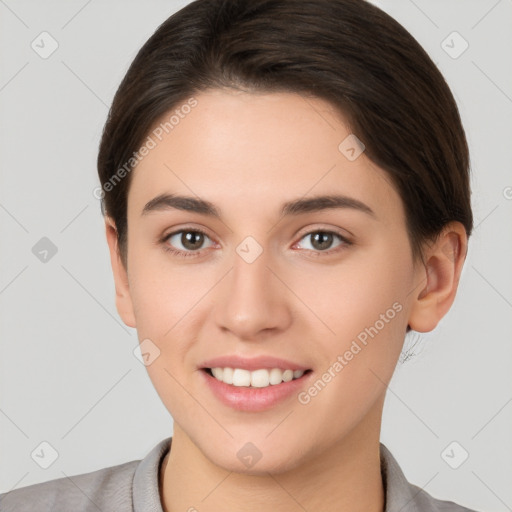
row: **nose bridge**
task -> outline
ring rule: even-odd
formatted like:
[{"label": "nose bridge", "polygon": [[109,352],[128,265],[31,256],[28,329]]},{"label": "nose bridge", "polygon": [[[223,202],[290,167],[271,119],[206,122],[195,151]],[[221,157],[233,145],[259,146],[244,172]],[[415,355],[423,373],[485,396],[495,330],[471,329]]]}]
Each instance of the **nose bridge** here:
[{"label": "nose bridge", "polygon": [[257,247],[252,240],[246,240],[238,246],[234,255],[232,269],[226,278],[222,290],[222,296],[216,305],[217,312],[216,317],[219,327],[227,329],[240,338],[254,338],[260,331],[276,328],[284,328],[290,320],[290,315],[285,292],[280,283],[274,282],[275,278],[268,267],[272,265],[269,252]]},{"label": "nose bridge", "polygon": [[271,265],[269,252],[262,249],[258,252],[252,247],[250,242],[245,242],[237,248],[237,253],[233,260],[232,285],[234,290],[246,291],[248,300],[261,294],[262,299],[265,292],[264,284],[268,283],[271,273],[268,266]]}]

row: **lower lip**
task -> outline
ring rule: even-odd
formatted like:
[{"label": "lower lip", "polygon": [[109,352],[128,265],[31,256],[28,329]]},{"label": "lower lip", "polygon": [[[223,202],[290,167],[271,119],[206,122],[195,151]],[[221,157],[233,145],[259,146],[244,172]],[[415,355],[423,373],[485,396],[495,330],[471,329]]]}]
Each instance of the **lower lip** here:
[{"label": "lower lip", "polygon": [[301,388],[303,388],[306,380],[310,377],[311,371],[297,379],[287,382],[262,388],[241,386],[239,387],[227,384],[218,380],[202,369],[203,377],[213,394],[225,405],[236,410],[252,412],[258,412],[270,409],[293,395],[297,395]]}]

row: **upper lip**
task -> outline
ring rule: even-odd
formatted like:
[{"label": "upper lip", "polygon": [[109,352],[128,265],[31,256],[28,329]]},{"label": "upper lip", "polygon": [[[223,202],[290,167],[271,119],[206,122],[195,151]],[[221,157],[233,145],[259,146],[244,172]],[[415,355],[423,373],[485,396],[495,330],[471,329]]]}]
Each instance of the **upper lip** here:
[{"label": "upper lip", "polygon": [[199,365],[199,368],[227,368],[225,367],[243,369],[251,371],[262,369],[266,369],[279,368],[283,370],[300,370],[305,371],[309,369],[308,367],[288,360],[267,355],[262,355],[249,358],[236,355],[226,355],[207,360],[203,362]]}]

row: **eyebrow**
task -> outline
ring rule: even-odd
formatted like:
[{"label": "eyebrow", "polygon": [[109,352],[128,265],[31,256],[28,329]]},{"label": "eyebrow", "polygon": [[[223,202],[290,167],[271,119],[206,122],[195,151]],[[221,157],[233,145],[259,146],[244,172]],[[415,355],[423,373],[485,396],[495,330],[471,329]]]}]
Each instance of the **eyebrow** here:
[{"label": "eyebrow", "polygon": [[[315,212],[331,209],[345,208],[357,210],[376,218],[375,212],[366,204],[354,198],[342,195],[322,195],[309,198],[302,198],[284,203],[281,209],[281,216],[299,215],[304,213]],[[212,203],[208,201],[197,197],[176,195],[177,194],[161,194],[148,202],[144,207],[141,215],[145,215],[151,212],[164,211],[171,209],[175,209],[192,212],[219,219],[221,219],[221,214],[219,209]]]}]

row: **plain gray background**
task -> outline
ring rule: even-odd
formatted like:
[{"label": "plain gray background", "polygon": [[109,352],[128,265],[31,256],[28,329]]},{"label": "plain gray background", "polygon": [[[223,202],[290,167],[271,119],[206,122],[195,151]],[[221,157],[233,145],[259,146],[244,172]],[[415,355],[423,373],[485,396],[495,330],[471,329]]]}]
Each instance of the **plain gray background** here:
[{"label": "plain gray background", "polygon": [[[0,269],[0,492],[60,477],[83,473],[144,457],[157,442],[172,434],[172,419],[160,400],[143,366],[132,352],[138,343],[136,331],[123,325],[115,309],[113,282],[99,203],[92,193],[98,182],[95,166],[99,139],[112,97],[136,52],[162,21],[188,2],[164,1],[79,0],[57,1],[0,0],[0,228],[1,232]],[[381,439],[397,458],[409,480],[434,495],[483,511],[512,511],[512,269],[512,170],[512,0],[383,0],[376,3],[405,26],[425,48],[445,76],[457,100],[470,145],[475,229],[455,305],[437,329],[428,335],[413,334],[406,344],[415,346],[413,356],[397,369],[388,390]],[[41,468],[30,456],[45,441],[58,452],[58,457],[48,469]],[[43,263],[32,250],[46,236],[58,251]],[[31,47],[43,37],[48,52],[55,39],[59,47],[45,59]],[[457,466],[466,450],[469,456],[456,470],[445,461]]]}]

